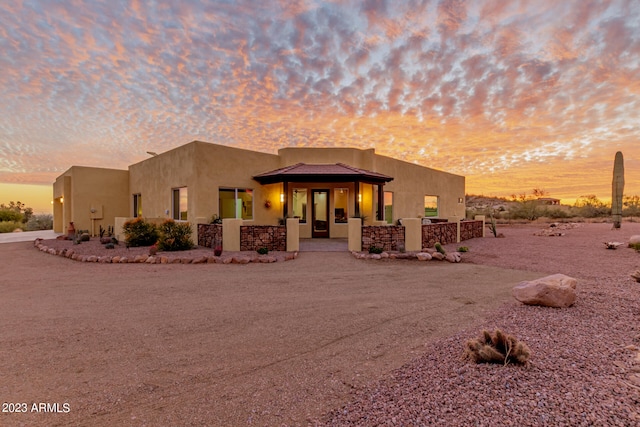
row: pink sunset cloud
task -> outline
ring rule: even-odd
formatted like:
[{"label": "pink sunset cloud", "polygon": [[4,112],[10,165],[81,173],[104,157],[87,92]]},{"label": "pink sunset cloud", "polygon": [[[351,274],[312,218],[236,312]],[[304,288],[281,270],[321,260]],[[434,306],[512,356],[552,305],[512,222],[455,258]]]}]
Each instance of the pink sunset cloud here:
[{"label": "pink sunset cloud", "polygon": [[613,156],[618,149],[625,154],[627,194],[640,194],[640,133],[635,112],[640,102],[640,11],[631,0],[551,2],[430,0],[384,1],[195,1],[152,3],[143,2],[63,1],[54,3],[38,1],[0,4],[0,158],[0,183],[49,184],[72,164],[123,168],[146,157],[145,151],[162,152],[195,139],[269,152],[288,146],[330,146],[375,147],[378,153],[467,176],[467,192],[506,195],[543,187],[555,197],[574,198],[586,192],[608,197]]}]

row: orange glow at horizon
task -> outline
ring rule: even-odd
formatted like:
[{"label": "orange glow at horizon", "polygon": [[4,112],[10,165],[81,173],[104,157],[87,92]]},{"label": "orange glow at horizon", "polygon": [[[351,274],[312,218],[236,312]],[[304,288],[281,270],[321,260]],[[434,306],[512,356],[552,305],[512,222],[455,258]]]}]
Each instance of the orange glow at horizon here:
[{"label": "orange glow at horizon", "polygon": [[640,195],[640,130],[636,114],[640,99],[640,9],[622,1],[584,3],[580,0],[521,2],[486,0],[467,2],[448,0],[413,2],[312,0],[301,2],[239,0],[235,2],[187,0],[176,4],[124,3],[118,6],[90,0],[85,2],[33,0],[30,4],[7,2],[0,4],[0,74],[0,183],[47,185],[73,165],[124,169],[147,157],[146,152],[163,152],[196,139],[208,142],[273,153],[286,146],[375,148],[376,153],[465,176],[467,193],[503,197],[543,189],[565,203],[590,194],[609,200],[615,151],[622,151],[625,158],[625,195]]}]

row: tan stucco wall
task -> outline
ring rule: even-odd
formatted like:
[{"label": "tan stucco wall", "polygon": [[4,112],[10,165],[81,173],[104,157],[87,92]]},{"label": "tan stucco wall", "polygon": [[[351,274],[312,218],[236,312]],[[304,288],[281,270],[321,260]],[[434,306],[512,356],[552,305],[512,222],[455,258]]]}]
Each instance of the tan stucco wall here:
[{"label": "tan stucco wall", "polygon": [[[130,185],[128,197],[132,200],[133,194],[142,194],[142,216],[172,218],[172,188],[187,187],[188,195],[187,220],[195,223],[197,218],[209,219],[219,212],[218,188],[237,188],[253,190],[253,221],[245,221],[249,223],[276,225],[281,214],[280,194],[283,185],[277,184],[262,187],[251,177],[260,173],[279,168],[279,159],[276,155],[195,141],[130,166]],[[271,202],[271,208],[264,207],[267,200]]]},{"label": "tan stucco wall", "polygon": [[[465,218],[465,177],[417,165],[383,156],[376,155],[375,171],[394,177],[393,181],[385,185],[384,190],[394,192],[394,219],[403,218],[415,218],[424,215],[424,195],[439,196],[438,207],[438,218],[458,217]],[[462,199],[462,203],[458,203],[458,199]]]},{"label": "tan stucco wall", "polygon": [[[142,216],[146,218],[172,218],[172,189],[183,187],[188,189],[187,220],[195,224],[209,219],[219,212],[219,188],[253,189],[253,220],[244,221],[248,224],[275,225],[282,216],[283,206],[279,199],[284,187],[281,183],[262,186],[251,178],[258,174],[301,162],[313,164],[344,163],[355,167],[385,174],[395,178],[385,185],[383,190],[393,192],[393,220],[400,218],[416,218],[424,214],[424,195],[439,196],[439,218],[464,218],[465,206],[457,201],[465,198],[465,177],[375,154],[374,149],[334,148],[282,148],[277,155],[195,141],[130,166],[128,171],[95,168],[73,167],[59,177],[54,184],[54,230],[64,232],[69,221],[74,221],[77,228],[91,229],[90,207],[103,208],[103,220],[95,220],[95,227],[114,225],[114,217],[128,217],[132,215],[133,194],[142,194]],[[310,199],[312,189],[327,189],[333,194],[335,188],[349,188],[348,216],[353,216],[357,193],[352,182],[339,183],[288,183],[288,201],[291,201],[294,188],[307,188]],[[360,182],[361,199],[360,210],[369,224],[376,220],[374,208],[374,186]],[[334,223],[335,213],[334,199],[330,196],[330,237],[345,237],[349,235],[348,224]],[[311,223],[300,223],[299,232],[302,238],[311,237]],[[309,199],[307,217],[311,219],[311,205]],[[64,197],[66,203],[59,203],[60,197]],[[290,204],[288,214],[294,214]],[[270,208],[265,207],[266,201],[270,202]]]},{"label": "tan stucco wall", "polygon": [[362,169],[373,170],[374,167],[375,149],[367,149],[364,150],[352,148],[318,148],[297,147],[293,148],[283,148],[278,151],[280,158],[280,167],[286,166],[302,162],[303,163],[327,164],[342,163]]},{"label": "tan stucco wall", "polygon": [[115,217],[129,215],[129,201],[126,195],[129,184],[129,174],[126,170],[73,166],[57,178],[53,186],[54,212],[54,231],[64,233],[72,220],[76,229],[81,229],[98,234],[100,225],[104,228],[115,225]]}]

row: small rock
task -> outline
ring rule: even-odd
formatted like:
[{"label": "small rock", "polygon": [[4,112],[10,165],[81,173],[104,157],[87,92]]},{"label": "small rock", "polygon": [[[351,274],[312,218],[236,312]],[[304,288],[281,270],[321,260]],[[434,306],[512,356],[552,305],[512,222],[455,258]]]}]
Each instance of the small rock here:
[{"label": "small rock", "polygon": [[457,263],[461,262],[461,253],[457,252],[450,252],[445,255],[445,259],[450,262],[453,263]]},{"label": "small rock", "polygon": [[632,374],[628,376],[628,379],[632,384],[636,386],[640,386],[640,375],[636,374]]},{"label": "small rock", "polygon": [[432,259],[432,255],[428,253],[424,252],[420,252],[416,254],[416,258],[421,261],[427,261]]},{"label": "small rock", "polygon": [[136,257],[135,255],[134,262],[137,263],[142,263],[146,262],[146,261],[148,257],[147,255],[137,255]]}]

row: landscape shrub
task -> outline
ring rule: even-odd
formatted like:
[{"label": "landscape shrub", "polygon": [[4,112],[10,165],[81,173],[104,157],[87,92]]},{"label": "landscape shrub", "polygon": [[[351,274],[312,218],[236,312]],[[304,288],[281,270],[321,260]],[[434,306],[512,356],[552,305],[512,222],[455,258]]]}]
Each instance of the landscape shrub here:
[{"label": "landscape shrub", "polygon": [[158,249],[161,251],[179,251],[192,249],[194,245],[191,240],[192,231],[191,226],[188,222],[177,222],[171,219],[169,219],[160,225],[160,235],[158,241]]},{"label": "landscape shrub", "polygon": [[378,246],[374,245],[370,245],[369,249],[369,253],[374,254],[381,254],[383,251],[383,247]]},{"label": "landscape shrub", "polygon": [[22,222],[24,218],[23,214],[14,210],[6,209],[0,209],[0,222]]},{"label": "landscape shrub", "polygon": [[33,215],[28,221],[26,225],[27,232],[28,231],[45,230],[49,230],[53,229],[53,216],[50,214],[40,214],[36,215]]},{"label": "landscape shrub", "polygon": [[1,222],[0,223],[0,233],[8,233],[12,232],[17,229],[24,229],[24,224],[20,221],[3,221]]},{"label": "landscape shrub", "polygon": [[548,208],[543,211],[542,216],[554,219],[563,219],[570,218],[571,216],[568,212],[559,208]]},{"label": "landscape shrub", "polygon": [[150,246],[158,241],[159,234],[156,226],[152,223],[146,221],[142,218],[135,218],[135,219],[125,222],[123,226],[123,232],[125,236],[125,241],[127,246],[135,247],[144,246]]}]

